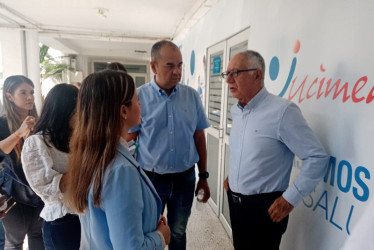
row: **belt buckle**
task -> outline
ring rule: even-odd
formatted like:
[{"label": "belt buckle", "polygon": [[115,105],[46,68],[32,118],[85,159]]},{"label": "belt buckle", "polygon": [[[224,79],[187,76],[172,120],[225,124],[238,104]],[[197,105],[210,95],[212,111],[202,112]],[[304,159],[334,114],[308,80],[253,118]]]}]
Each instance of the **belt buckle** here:
[{"label": "belt buckle", "polygon": [[232,193],[232,198],[234,203],[239,204],[241,204],[241,197],[237,195],[233,194]]}]

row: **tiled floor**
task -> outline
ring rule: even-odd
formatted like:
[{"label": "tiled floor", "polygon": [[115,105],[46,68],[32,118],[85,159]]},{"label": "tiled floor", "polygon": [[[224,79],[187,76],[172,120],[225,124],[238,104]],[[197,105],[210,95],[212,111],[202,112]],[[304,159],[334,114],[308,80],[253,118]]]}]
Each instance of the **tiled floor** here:
[{"label": "tiled floor", "polygon": [[201,211],[197,210],[195,205],[196,199],[195,200],[193,206],[191,215],[188,223],[187,232],[187,250],[232,250],[234,249],[231,241],[229,237],[216,215],[208,204],[202,204],[203,208]]},{"label": "tiled floor", "polygon": [[[196,210],[196,198],[192,208],[192,212],[188,223],[187,232],[187,250],[232,250],[234,249],[231,241],[229,237],[216,215],[208,204],[202,204],[202,210]],[[26,237],[24,246],[24,250],[28,249],[27,239]]]}]

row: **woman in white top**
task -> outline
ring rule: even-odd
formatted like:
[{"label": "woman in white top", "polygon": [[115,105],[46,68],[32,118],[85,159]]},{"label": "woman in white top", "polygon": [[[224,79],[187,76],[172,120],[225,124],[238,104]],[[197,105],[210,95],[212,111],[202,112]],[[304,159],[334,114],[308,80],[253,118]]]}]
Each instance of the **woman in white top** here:
[{"label": "woman in white top", "polygon": [[43,201],[45,205],[40,215],[45,221],[43,225],[43,233],[44,245],[47,250],[64,249],[74,250],[79,249],[80,241],[80,224],[78,215],[73,215],[71,211],[64,202],[64,198],[60,188],[60,181],[63,175],[67,170],[68,162],[69,142],[72,131],[72,117],[74,113],[76,105],[78,90],[75,86],[66,84],[58,84],[47,94],[40,118],[35,127],[33,135],[26,139],[23,149],[21,157],[24,172],[27,180],[34,191]]}]

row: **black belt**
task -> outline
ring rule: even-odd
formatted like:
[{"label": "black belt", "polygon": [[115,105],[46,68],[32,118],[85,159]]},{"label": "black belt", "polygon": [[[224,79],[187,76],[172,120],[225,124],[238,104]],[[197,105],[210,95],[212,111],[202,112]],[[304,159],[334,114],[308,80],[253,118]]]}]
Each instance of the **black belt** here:
[{"label": "black belt", "polygon": [[254,203],[254,204],[259,203],[265,203],[274,201],[277,198],[283,194],[283,191],[278,191],[269,193],[265,193],[250,195],[243,195],[239,193],[235,193],[231,191],[231,196],[234,203],[238,204],[242,204],[247,203],[247,204]]},{"label": "black belt", "polygon": [[153,171],[148,171],[143,169],[143,170],[147,175],[147,176],[151,178],[154,177],[164,179],[171,179],[180,178],[185,176],[189,174],[194,171],[195,167],[196,166],[193,166],[187,170],[182,172],[172,173],[160,174]]}]

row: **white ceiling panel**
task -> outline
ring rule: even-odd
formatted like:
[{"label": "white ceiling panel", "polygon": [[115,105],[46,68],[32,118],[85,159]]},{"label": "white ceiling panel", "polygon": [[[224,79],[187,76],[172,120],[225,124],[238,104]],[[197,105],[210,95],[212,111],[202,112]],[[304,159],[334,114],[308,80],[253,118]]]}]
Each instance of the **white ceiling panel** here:
[{"label": "white ceiling panel", "polygon": [[[201,13],[205,14],[216,0],[83,0],[66,0],[62,1],[52,0],[10,0],[8,1],[0,1],[0,28],[34,29],[39,31],[40,41],[67,54],[79,54],[91,56],[100,56],[115,57],[122,56],[142,60],[149,60],[149,49],[155,41],[163,39],[172,39],[185,28],[196,22],[196,16],[201,19]],[[143,52],[135,52],[135,50]]]}]

